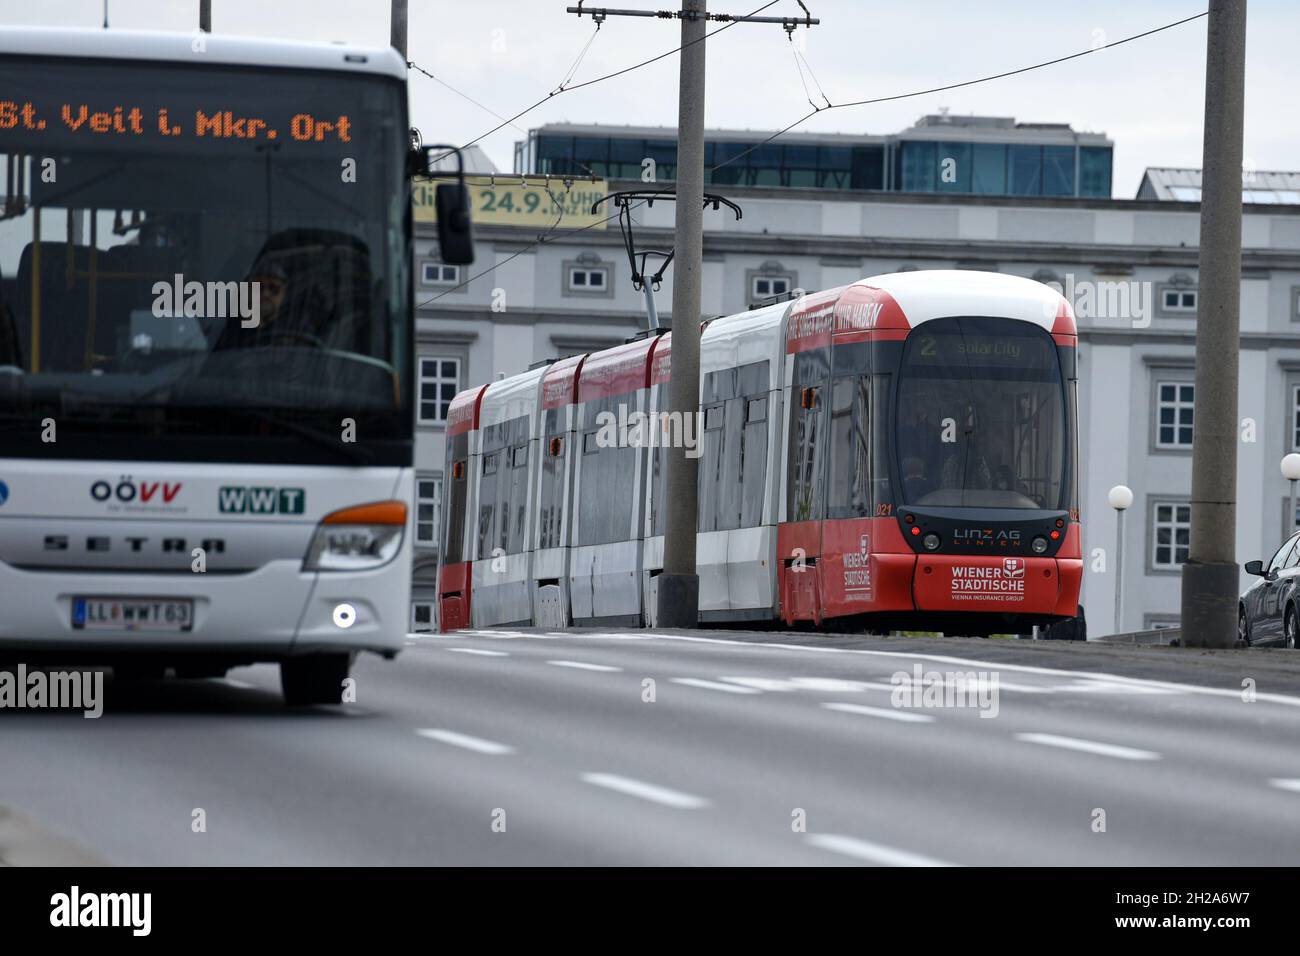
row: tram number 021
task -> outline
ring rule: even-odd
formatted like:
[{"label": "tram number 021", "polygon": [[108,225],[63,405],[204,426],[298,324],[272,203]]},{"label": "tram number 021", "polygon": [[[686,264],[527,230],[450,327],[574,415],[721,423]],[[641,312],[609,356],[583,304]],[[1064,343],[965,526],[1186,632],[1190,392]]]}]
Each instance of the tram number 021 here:
[{"label": "tram number 021", "polygon": [[892,513],[892,504],[876,504],[876,517],[889,517]]}]

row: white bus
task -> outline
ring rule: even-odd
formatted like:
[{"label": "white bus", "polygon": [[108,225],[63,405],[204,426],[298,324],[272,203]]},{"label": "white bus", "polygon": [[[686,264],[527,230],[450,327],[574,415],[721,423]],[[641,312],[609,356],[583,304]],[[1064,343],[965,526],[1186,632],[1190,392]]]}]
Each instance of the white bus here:
[{"label": "white bus", "polygon": [[413,323],[406,65],[394,50],[151,32],[0,28],[0,34],[0,494],[0,651],[7,660],[58,658],[112,666],[117,677],[213,677],[245,663],[279,662],[285,698],[291,705],[336,702],[358,651],[395,656],[408,629],[413,475]]}]

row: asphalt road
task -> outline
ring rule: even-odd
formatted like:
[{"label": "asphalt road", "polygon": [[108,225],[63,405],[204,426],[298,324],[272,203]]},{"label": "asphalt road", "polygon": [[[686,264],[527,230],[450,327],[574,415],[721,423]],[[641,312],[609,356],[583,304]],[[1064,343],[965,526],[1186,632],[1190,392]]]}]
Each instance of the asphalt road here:
[{"label": "asphalt road", "polygon": [[[1267,865],[1300,863],[1300,652],[1254,650],[1222,653],[968,640],[837,639],[711,632],[673,634],[508,632],[418,636],[394,663],[365,657],[357,664],[357,703],[295,712],[282,706],[274,667],[237,669],[231,679],[109,687],[109,708],[99,721],[53,712],[1,711],[0,805],[105,863],[134,865],[855,864]],[[891,676],[918,666],[952,681],[951,672],[982,672],[983,706],[893,707]],[[1254,679],[1255,701],[1242,700],[1242,677]],[[194,810],[204,811],[207,832],[193,832]]]}]

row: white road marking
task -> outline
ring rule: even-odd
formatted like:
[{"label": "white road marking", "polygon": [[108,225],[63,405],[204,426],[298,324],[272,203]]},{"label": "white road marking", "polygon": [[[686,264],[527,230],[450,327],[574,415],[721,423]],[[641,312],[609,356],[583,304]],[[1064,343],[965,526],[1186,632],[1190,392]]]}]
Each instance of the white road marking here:
[{"label": "white road marking", "polygon": [[256,685],[244,681],[226,677],[217,679],[218,682],[230,687],[243,690],[257,689]]},{"label": "white road marking", "polygon": [[415,731],[419,736],[486,755],[506,755],[515,753],[514,748],[503,744],[443,729],[427,728]]},{"label": "white road marking", "polygon": [[763,692],[754,688],[696,678],[672,678],[670,682],[685,686],[715,690],[735,694],[755,695]]},{"label": "white road marking", "polygon": [[636,632],[621,633],[607,632],[589,632],[576,629],[568,632],[547,632],[543,634],[524,635],[539,639],[580,639],[589,640],[593,639],[616,640],[649,640],[653,635]]},{"label": "white road marking", "polygon": [[473,655],[494,657],[509,656],[508,652],[493,650],[476,648],[456,647],[447,647],[446,651]]},{"label": "white road marking", "polygon": [[1300,779],[1290,778],[1276,778],[1269,781],[1271,785],[1280,789],[1300,793]]},{"label": "white road marking", "polygon": [[1070,750],[1137,761],[1161,760],[1161,755],[1155,752],[1082,739],[1043,733],[1019,733],[1015,734],[1017,740]]},{"label": "white road marking", "polygon": [[[926,653],[748,641],[643,631],[620,633],[587,633],[576,631],[550,632],[546,635],[514,632],[512,636],[542,639],[565,637],[595,637],[628,640],[645,640],[656,639],[711,644],[760,648],[782,651],[857,655],[927,661],[955,665],[964,670],[973,668],[1065,678],[1072,683],[1080,681],[1097,681],[1131,688],[1135,693],[1140,691],[1191,694],[1229,698],[1240,702],[1241,692],[1237,689],[1227,689],[1095,672],[1078,671],[1019,664],[997,663],[977,659]],[[1273,703],[1300,708],[1300,697],[1274,693],[1256,693],[1256,701]]]},{"label": "white road marking", "polygon": [[809,834],[806,838],[806,842],[818,848],[866,861],[888,866],[917,867],[949,867],[958,865],[914,853],[885,846],[845,835],[829,834]]},{"label": "white road marking", "polygon": [[794,692],[797,688],[790,680],[781,678],[752,677],[742,676],[721,676],[719,680],[758,691],[785,692]]},{"label": "white road marking", "polygon": [[597,672],[622,672],[622,668],[614,666],[577,661],[561,660],[549,660],[545,663],[555,666]]},{"label": "white road marking", "polygon": [[[1094,680],[1132,687],[1228,698],[1240,701],[1242,691],[1150,679],[1138,678],[1095,672],[1085,672],[1018,664],[998,663],[976,659],[924,653],[806,645],[797,645],[698,637],[686,635],[653,633],[639,636],[687,642],[763,648],[786,651],[889,657],[955,665],[964,670],[978,668],[993,671],[1001,671],[1061,677],[1071,680]],[[1269,702],[1300,708],[1300,697],[1273,693],[1256,693],[1256,702]]]},{"label": "white road marking", "polygon": [[580,775],[585,782],[631,796],[678,809],[697,809],[709,806],[711,802],[703,798],[614,774],[591,772]]},{"label": "white road marking", "polygon": [[822,704],[823,708],[835,711],[860,715],[877,717],[902,722],[927,723],[935,721],[934,715],[915,713],[908,710],[881,708],[849,703],[831,702]]},{"label": "white road marking", "polygon": [[1054,685],[1051,689],[1057,692],[1078,693],[1109,693],[1132,694],[1163,695],[1174,694],[1179,692],[1166,688],[1138,686],[1130,686],[1118,683],[1096,680],[1080,680],[1069,684]]}]

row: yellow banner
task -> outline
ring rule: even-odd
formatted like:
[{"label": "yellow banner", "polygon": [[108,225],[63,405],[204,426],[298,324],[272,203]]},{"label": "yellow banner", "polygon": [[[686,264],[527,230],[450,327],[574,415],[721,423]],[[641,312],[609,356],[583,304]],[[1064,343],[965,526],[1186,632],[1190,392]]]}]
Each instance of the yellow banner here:
[{"label": "yellow banner", "polygon": [[[605,228],[605,219],[615,211],[603,205],[595,216],[591,213],[592,204],[608,194],[607,181],[580,181],[566,188],[563,181],[552,179],[548,185],[544,179],[530,176],[525,186],[517,179],[466,176],[466,186],[470,193],[472,223],[550,228],[559,220],[558,228]],[[413,211],[416,222],[436,222],[435,190],[438,183],[452,180],[413,182]]]}]

